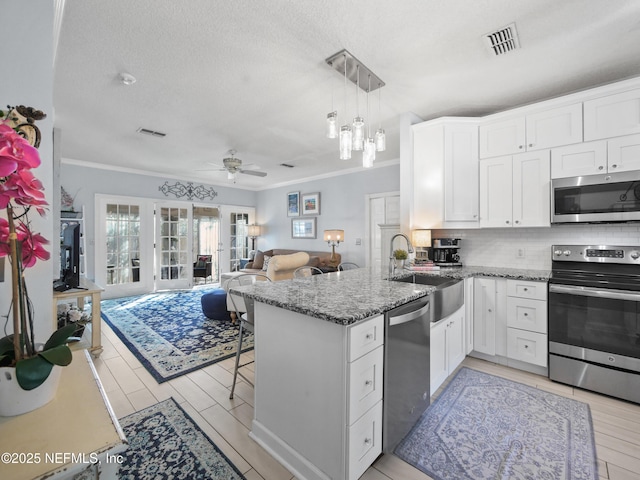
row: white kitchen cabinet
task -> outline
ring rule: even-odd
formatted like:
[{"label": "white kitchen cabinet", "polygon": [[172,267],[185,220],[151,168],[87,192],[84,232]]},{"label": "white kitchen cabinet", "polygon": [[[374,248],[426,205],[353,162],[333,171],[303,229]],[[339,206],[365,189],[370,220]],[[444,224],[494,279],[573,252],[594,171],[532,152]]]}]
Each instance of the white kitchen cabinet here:
[{"label": "white kitchen cabinet", "polygon": [[547,368],[547,282],[542,282],[519,280],[507,280],[507,358]]},{"label": "white kitchen cabinet", "polygon": [[473,312],[474,346],[474,351],[490,355],[496,355],[496,280],[488,278],[474,278],[474,308]]},{"label": "white kitchen cabinet", "polygon": [[480,160],[480,224],[482,228],[550,226],[550,154],[548,149],[516,155]]},{"label": "white kitchen cabinet", "polygon": [[465,322],[465,308],[463,305],[458,311],[434,324],[431,327],[430,343],[431,347],[430,362],[430,393],[432,396],[440,386],[465,358],[464,324]]},{"label": "white kitchen cabinet", "polygon": [[480,225],[483,228],[502,227],[510,227],[513,218],[512,193],[513,185],[512,156],[487,159],[480,161]]},{"label": "white kitchen cabinet", "polygon": [[573,145],[552,150],[551,171],[551,178],[560,178],[640,170],[640,134],[617,137],[607,140],[600,140]]},{"label": "white kitchen cabinet", "polygon": [[479,154],[481,159],[520,153],[582,142],[582,103],[577,103],[571,105],[547,109],[521,116],[481,124],[479,128]]},{"label": "white kitchen cabinet", "polygon": [[640,88],[584,101],[584,141],[590,141],[640,133]]},{"label": "white kitchen cabinet", "polygon": [[551,154],[551,179],[598,174],[607,172],[607,141],[593,141],[552,149]]},{"label": "white kitchen cabinet", "polygon": [[[250,436],[292,471],[309,480],[323,480],[330,478],[341,480],[357,480],[382,452],[382,414],[384,318],[381,314],[348,327],[256,301],[255,308],[256,362],[254,417]],[[297,362],[292,362],[291,358],[304,358],[304,368]]]},{"label": "white kitchen cabinet", "polygon": [[443,118],[435,121],[425,122],[412,126],[413,140],[413,196],[410,201],[412,212],[412,224],[421,228],[478,228],[478,152],[477,119],[467,119],[463,118],[453,119]]},{"label": "white kitchen cabinet", "polygon": [[616,172],[623,172],[635,170],[640,170],[640,134],[636,134],[615,138],[607,141],[607,154],[609,173]]}]

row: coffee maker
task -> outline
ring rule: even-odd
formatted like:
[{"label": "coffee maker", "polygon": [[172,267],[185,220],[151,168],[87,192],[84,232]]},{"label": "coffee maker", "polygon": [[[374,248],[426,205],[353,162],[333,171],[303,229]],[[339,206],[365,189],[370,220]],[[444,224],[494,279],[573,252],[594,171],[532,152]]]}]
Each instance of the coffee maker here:
[{"label": "coffee maker", "polygon": [[432,242],[432,257],[435,265],[447,267],[458,266],[462,266],[458,250],[460,247],[460,239],[454,238],[434,238]]}]

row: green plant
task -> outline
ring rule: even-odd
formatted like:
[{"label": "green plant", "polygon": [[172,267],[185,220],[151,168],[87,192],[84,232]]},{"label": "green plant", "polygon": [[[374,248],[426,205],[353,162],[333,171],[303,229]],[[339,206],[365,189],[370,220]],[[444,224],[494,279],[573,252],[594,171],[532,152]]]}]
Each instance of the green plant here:
[{"label": "green plant", "polygon": [[393,252],[393,255],[396,260],[405,260],[408,258],[408,254],[406,250],[400,249],[398,249]]},{"label": "green plant", "polygon": [[[28,215],[32,207],[44,216],[46,203],[42,183],[30,172],[42,163],[35,145],[39,140],[39,131],[31,122],[21,119],[22,112],[30,113],[34,110],[21,106],[15,108],[9,107],[9,112],[0,112],[0,167],[0,208],[6,209],[6,219],[0,216],[0,256],[8,256],[11,268],[12,299],[9,311],[12,315],[13,332],[0,340],[0,367],[15,367],[15,376],[20,387],[25,390],[31,390],[42,384],[48,377],[54,365],[66,366],[71,363],[72,355],[66,343],[77,327],[74,323],[55,331],[41,349],[36,346],[34,336],[33,308],[28,295],[25,279],[25,269],[34,265],[38,259],[47,260],[50,254],[43,246],[48,243],[46,239],[32,230]],[[30,131],[38,134],[31,136],[33,144],[28,141]],[[45,115],[37,112],[40,119]]]}]

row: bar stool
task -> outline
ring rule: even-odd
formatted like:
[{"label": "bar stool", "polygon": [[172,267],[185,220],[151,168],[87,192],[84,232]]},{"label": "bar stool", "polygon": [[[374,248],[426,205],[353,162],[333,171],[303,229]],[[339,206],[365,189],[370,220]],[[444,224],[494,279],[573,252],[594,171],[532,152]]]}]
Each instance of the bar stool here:
[{"label": "bar stool", "polygon": [[233,381],[229,398],[233,399],[238,374],[248,383],[253,386],[253,383],[238,370],[241,368],[254,362],[252,360],[240,365],[240,359],[242,351],[242,343],[245,331],[254,332],[254,304],[253,299],[245,298],[241,295],[233,294],[230,290],[234,287],[253,284],[257,281],[271,281],[266,275],[258,273],[243,273],[243,274],[235,276],[228,281],[227,286],[228,295],[230,299],[236,314],[236,318],[240,320],[237,349],[233,377]]},{"label": "bar stool", "polygon": [[296,269],[293,273],[293,278],[303,278],[310,277],[315,274],[323,274],[322,270],[316,267],[310,266],[303,266]]}]

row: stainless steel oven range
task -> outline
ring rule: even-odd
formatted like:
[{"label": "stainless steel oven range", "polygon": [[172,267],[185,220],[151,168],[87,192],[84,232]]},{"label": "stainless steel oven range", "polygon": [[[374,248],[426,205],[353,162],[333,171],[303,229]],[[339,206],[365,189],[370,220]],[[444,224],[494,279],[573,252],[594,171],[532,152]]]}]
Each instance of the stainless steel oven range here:
[{"label": "stainless steel oven range", "polygon": [[552,249],[552,275],[549,282],[549,313],[548,317],[549,353],[549,379],[638,403],[640,403],[640,246],[570,245],[554,245]]}]

